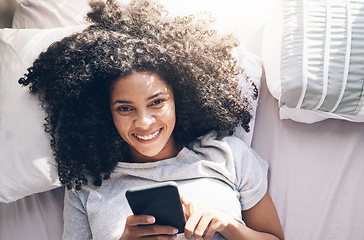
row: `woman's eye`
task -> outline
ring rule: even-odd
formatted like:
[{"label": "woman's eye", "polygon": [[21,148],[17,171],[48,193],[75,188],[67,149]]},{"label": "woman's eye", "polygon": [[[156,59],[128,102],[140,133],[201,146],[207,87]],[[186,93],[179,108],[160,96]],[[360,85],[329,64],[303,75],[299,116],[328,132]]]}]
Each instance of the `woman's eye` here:
[{"label": "woman's eye", "polygon": [[133,108],[126,106],[119,106],[117,109],[117,111],[126,112],[128,112],[133,110]]},{"label": "woman's eye", "polygon": [[150,104],[150,106],[154,106],[162,104],[162,103],[166,101],[163,99],[158,99],[154,101]]}]

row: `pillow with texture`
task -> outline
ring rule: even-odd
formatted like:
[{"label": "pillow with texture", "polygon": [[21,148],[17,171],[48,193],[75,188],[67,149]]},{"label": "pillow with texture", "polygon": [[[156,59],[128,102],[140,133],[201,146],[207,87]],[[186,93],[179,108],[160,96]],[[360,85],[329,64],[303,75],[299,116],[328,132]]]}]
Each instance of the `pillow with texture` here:
[{"label": "pillow with texture", "polygon": [[364,108],[363,104],[364,94],[364,34],[362,30],[364,25],[364,1],[315,1],[282,0],[278,1],[272,1],[273,9],[271,18],[267,22],[263,44],[263,62],[265,67],[268,86],[273,96],[279,100],[280,112],[281,119],[292,119],[300,122],[311,123],[330,118],[343,119],[358,122],[364,122]]},{"label": "pillow with texture", "polygon": [[60,186],[56,166],[49,143],[49,137],[44,131],[43,125],[45,116],[45,112],[42,109],[37,98],[29,93],[29,89],[18,84],[18,79],[23,76],[41,52],[47,49],[50,44],[62,38],[75,32],[81,31],[86,26],[79,26],[75,27],[47,29],[0,29],[0,82],[0,202],[8,203],[19,199],[31,194],[52,189]]}]

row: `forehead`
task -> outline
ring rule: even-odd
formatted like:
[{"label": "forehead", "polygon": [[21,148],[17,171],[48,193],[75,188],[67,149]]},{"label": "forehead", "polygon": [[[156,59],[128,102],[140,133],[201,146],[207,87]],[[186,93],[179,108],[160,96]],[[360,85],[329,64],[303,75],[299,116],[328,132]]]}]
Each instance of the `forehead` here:
[{"label": "forehead", "polygon": [[147,96],[155,94],[158,92],[167,93],[172,93],[172,89],[157,73],[149,72],[134,72],[127,76],[119,78],[113,85],[111,91],[111,97],[120,96],[136,96],[145,95]]}]

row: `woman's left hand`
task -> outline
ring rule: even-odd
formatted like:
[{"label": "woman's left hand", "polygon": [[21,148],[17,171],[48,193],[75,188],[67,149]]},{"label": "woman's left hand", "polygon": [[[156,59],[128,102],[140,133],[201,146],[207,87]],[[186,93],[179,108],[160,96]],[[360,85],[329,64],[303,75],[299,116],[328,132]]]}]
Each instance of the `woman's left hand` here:
[{"label": "woman's left hand", "polygon": [[207,208],[201,205],[193,203],[189,200],[182,197],[182,205],[183,203],[186,219],[185,232],[185,236],[187,239],[191,239],[194,237],[199,239],[210,240],[215,233],[216,232],[222,233],[227,229],[230,224],[236,224],[236,220],[231,216],[219,210],[215,209]]}]

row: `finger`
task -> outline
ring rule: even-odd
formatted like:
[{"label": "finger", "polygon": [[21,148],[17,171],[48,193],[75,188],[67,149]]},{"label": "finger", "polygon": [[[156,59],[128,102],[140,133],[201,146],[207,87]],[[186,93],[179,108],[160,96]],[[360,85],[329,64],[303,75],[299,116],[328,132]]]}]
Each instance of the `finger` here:
[{"label": "finger", "polygon": [[149,225],[145,226],[139,226],[137,230],[140,237],[141,236],[158,236],[163,235],[170,236],[175,235],[178,233],[178,229],[175,228],[171,226],[153,225]]},{"label": "finger", "polygon": [[143,237],[143,240],[173,240],[177,238],[177,235],[172,235],[174,236],[168,235],[161,235],[157,236],[151,236]]},{"label": "finger", "polygon": [[201,218],[201,215],[194,212],[188,219],[185,225],[185,237],[188,239],[192,239],[194,235],[195,229],[197,226]]},{"label": "finger", "polygon": [[220,223],[214,219],[213,218],[210,222],[210,223],[205,232],[204,235],[203,239],[206,240],[207,240],[211,239],[216,232],[219,227],[220,227]]},{"label": "finger", "polygon": [[198,224],[195,228],[193,235],[194,237],[201,238],[205,235],[205,233],[207,230],[209,226],[212,219],[209,214],[208,216],[203,216],[200,220]]},{"label": "finger", "polygon": [[143,215],[131,215],[127,217],[126,224],[130,226],[147,225],[154,224],[155,222],[155,218],[153,216]]}]

